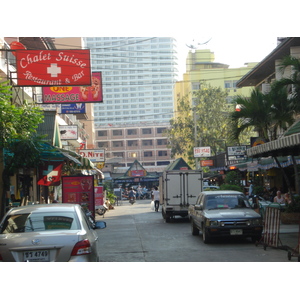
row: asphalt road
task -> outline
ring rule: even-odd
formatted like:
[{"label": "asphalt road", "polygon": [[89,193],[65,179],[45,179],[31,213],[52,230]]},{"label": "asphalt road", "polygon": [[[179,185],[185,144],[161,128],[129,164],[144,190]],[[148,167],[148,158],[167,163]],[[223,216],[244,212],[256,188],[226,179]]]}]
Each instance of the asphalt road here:
[{"label": "asphalt road", "polygon": [[[192,236],[189,220],[179,217],[170,223],[166,223],[162,217],[161,212],[155,212],[150,209],[150,200],[137,200],[136,204],[132,205],[126,201],[106,213],[104,218],[97,216],[97,220],[102,220],[107,222],[107,228],[98,231],[99,241],[100,261],[103,262],[288,262],[287,255],[287,251],[281,249],[269,247],[267,247],[265,251],[263,245],[256,245],[252,243],[250,239],[227,240],[216,240],[209,244],[204,244],[201,235],[197,236]],[[298,259],[293,259],[289,262],[294,262]]]}]

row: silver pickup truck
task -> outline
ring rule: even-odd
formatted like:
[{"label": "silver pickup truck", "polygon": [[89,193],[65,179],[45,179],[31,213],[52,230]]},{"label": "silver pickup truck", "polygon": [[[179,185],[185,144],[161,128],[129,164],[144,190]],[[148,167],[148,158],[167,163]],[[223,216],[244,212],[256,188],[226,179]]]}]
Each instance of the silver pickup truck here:
[{"label": "silver pickup truck", "polygon": [[252,209],[250,204],[243,193],[235,191],[225,191],[220,190],[216,191],[204,191],[199,194],[195,205],[190,205],[188,211],[188,215],[191,223],[192,235],[198,235],[201,230],[204,244],[210,242],[212,238],[223,237],[234,237],[238,236],[243,237],[250,237],[253,242],[259,241],[261,237],[263,228],[262,221],[262,217]]}]

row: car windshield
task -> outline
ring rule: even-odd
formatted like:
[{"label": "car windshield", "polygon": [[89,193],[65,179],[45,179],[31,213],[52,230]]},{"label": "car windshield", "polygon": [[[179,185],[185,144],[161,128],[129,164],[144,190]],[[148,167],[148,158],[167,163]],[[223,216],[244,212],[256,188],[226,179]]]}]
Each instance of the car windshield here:
[{"label": "car windshield", "polygon": [[207,196],[206,202],[205,205],[205,209],[223,209],[244,208],[250,208],[250,205],[247,199],[242,195],[241,195],[219,194],[221,195],[211,195]]},{"label": "car windshield", "polygon": [[79,221],[76,214],[73,212],[37,212],[39,213],[23,214],[16,214],[7,216],[1,227],[0,233],[4,234],[13,233],[38,231],[53,230],[76,230],[80,229]]}]

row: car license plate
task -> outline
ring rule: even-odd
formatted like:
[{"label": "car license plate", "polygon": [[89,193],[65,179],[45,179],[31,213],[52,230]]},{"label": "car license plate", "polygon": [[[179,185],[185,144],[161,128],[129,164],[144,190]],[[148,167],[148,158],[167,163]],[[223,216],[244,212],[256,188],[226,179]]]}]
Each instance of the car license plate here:
[{"label": "car license plate", "polygon": [[23,253],[24,255],[24,261],[35,262],[44,262],[49,261],[49,251],[47,250],[41,250],[37,251],[27,251]]},{"label": "car license plate", "polygon": [[230,235],[242,235],[243,234],[243,230],[241,229],[231,229],[230,231]]}]

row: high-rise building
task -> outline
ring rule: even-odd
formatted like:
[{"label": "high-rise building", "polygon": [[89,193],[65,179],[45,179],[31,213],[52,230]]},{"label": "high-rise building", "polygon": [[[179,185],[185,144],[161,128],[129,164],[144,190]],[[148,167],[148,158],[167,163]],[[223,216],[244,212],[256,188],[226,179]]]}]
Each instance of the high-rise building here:
[{"label": "high-rise building", "polygon": [[103,103],[94,104],[94,119],[96,134],[96,147],[105,148],[106,158],[119,157],[121,165],[128,167],[136,159],[140,161],[143,165],[154,166],[169,164],[171,160],[170,151],[167,147],[167,140],[163,138],[162,130],[167,127],[174,112],[173,89],[177,76],[177,62],[176,39],[169,37],[89,37],[83,39],[91,52],[92,72],[102,71],[103,91]]}]

